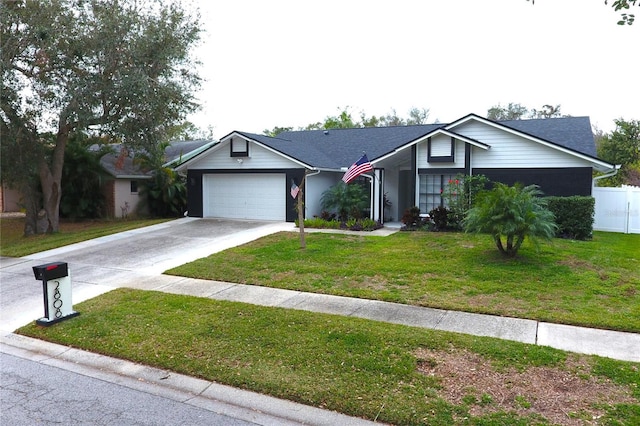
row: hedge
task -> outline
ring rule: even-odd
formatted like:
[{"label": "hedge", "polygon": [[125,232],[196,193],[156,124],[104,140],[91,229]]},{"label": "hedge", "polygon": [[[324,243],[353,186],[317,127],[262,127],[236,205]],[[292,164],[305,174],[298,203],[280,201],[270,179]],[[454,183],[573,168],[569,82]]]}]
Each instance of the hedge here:
[{"label": "hedge", "polygon": [[581,196],[559,197],[545,197],[548,203],[548,209],[554,213],[556,223],[558,227],[556,234],[557,237],[580,240],[584,240],[592,238],[595,209],[595,199],[590,196]]}]

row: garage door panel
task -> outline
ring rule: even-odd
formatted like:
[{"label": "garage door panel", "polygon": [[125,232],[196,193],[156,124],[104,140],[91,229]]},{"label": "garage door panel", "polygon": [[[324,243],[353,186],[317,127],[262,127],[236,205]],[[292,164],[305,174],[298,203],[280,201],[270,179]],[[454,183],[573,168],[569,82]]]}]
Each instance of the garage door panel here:
[{"label": "garage door panel", "polygon": [[245,219],[276,220],[286,220],[286,190],[285,186],[286,176],[282,174],[249,174],[212,174],[203,176],[203,217],[215,217]]}]

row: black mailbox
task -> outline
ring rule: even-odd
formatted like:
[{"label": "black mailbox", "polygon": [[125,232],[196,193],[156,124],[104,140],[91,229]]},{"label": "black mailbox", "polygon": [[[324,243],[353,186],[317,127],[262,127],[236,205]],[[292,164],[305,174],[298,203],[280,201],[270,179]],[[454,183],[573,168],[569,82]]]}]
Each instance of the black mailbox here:
[{"label": "black mailbox", "polygon": [[54,262],[52,263],[35,266],[33,268],[34,275],[36,280],[46,281],[64,277],[68,275],[68,266],[66,262]]},{"label": "black mailbox", "polygon": [[32,267],[34,273],[35,279],[42,281],[44,302],[45,316],[35,321],[38,325],[48,326],[69,318],[79,315],[79,312],[73,311],[72,300],[72,291],[68,265],[66,262],[53,262]]}]

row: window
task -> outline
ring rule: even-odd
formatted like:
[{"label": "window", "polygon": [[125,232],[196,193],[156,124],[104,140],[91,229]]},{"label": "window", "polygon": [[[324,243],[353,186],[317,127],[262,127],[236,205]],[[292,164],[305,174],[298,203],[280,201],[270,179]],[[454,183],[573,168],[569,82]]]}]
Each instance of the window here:
[{"label": "window", "polygon": [[419,207],[421,213],[428,213],[435,208],[443,205],[443,202],[441,194],[450,180],[455,179],[455,175],[451,174],[442,175],[424,174],[419,175]]},{"label": "window", "polygon": [[241,138],[230,138],[230,148],[231,152],[230,153],[231,157],[248,157],[249,155],[248,151],[249,145],[248,141]]},{"label": "window", "polygon": [[455,139],[453,138],[433,137],[435,138],[428,138],[427,146],[428,150],[427,154],[429,163],[453,163],[455,160]]},{"label": "window", "polygon": [[138,192],[138,181],[134,180],[131,180],[130,183],[130,189],[132,194],[137,194]]}]

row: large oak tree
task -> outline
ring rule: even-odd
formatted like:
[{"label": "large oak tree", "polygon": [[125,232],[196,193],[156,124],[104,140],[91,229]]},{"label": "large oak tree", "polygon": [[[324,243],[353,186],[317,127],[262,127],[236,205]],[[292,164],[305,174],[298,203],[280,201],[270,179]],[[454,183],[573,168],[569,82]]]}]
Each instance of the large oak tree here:
[{"label": "large oak tree", "polygon": [[[176,2],[133,0],[1,0],[1,57],[2,91],[0,101],[0,129],[2,137],[2,179],[23,190],[27,212],[25,235],[40,231],[57,232],[59,224],[59,210],[64,153],[71,133],[82,131],[113,137],[133,148],[150,150],[163,140],[167,129],[183,121],[185,116],[197,108],[193,95],[200,83],[195,61],[189,55],[200,36],[199,18],[190,14]],[[38,215],[44,222],[44,226],[36,227]]]}]

